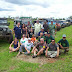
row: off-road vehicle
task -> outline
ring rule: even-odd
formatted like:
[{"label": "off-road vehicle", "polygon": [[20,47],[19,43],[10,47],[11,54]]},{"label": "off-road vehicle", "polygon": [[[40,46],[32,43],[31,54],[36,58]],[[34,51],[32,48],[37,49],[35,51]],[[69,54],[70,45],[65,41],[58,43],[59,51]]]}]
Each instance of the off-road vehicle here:
[{"label": "off-road vehicle", "polygon": [[0,18],[0,41],[2,39],[3,40],[7,40],[10,44],[13,40],[13,38],[12,31],[8,28],[10,27],[8,27],[10,23],[8,23],[7,18]]}]

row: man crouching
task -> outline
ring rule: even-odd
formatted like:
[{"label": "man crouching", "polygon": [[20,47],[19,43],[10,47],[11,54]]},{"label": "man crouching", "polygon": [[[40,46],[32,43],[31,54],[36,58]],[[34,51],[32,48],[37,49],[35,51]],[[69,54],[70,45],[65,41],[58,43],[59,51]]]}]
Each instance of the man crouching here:
[{"label": "man crouching", "polygon": [[53,57],[58,57],[59,55],[59,47],[55,42],[55,40],[51,40],[53,41],[49,44],[47,49],[46,50],[46,55],[45,53],[46,57],[55,58]]},{"label": "man crouching", "polygon": [[[43,38],[41,38],[39,43],[35,46],[34,47],[32,51],[32,53],[35,55],[31,56],[34,58],[42,54],[44,54],[47,47],[46,43],[45,43]],[[37,55],[36,53],[37,51]]]}]

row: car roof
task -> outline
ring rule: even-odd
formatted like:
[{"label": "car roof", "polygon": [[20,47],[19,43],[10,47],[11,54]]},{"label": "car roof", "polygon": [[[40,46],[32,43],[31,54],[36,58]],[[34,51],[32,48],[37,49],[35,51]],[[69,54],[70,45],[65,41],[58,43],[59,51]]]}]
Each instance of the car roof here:
[{"label": "car roof", "polygon": [[7,18],[0,18],[0,20],[7,20]]}]

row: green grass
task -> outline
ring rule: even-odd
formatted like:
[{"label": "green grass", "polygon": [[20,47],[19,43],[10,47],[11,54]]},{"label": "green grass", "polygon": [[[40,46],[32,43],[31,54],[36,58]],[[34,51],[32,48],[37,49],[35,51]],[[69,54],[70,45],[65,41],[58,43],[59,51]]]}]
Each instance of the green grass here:
[{"label": "green grass", "polygon": [[[72,40],[71,42],[72,38],[71,35],[72,37],[72,29],[71,31],[72,27],[72,26],[69,27],[65,27],[67,28],[61,29],[58,33],[57,31],[56,38],[56,42],[57,42],[61,39],[63,34],[66,34],[67,36],[67,40],[69,41],[70,47],[70,52],[69,50],[68,54],[64,54],[60,55],[59,59],[60,58],[63,58],[65,60],[59,60],[53,63],[49,63],[45,64],[40,67],[38,63],[32,63],[26,62],[19,60],[18,60],[15,58],[17,54],[17,52],[9,53],[9,48],[8,50],[9,44],[8,43],[4,41],[5,42],[1,41],[0,42],[0,72],[72,72],[72,42],[71,44]],[[13,29],[13,21],[10,21],[11,24],[10,24],[9,28],[12,29]]]}]

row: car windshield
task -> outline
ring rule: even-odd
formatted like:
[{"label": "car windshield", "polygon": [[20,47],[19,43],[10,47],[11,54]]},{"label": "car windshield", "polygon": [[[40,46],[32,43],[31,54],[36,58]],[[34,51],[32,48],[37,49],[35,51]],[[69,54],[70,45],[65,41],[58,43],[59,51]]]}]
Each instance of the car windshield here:
[{"label": "car windshield", "polygon": [[7,23],[7,20],[0,20],[0,23]]}]

